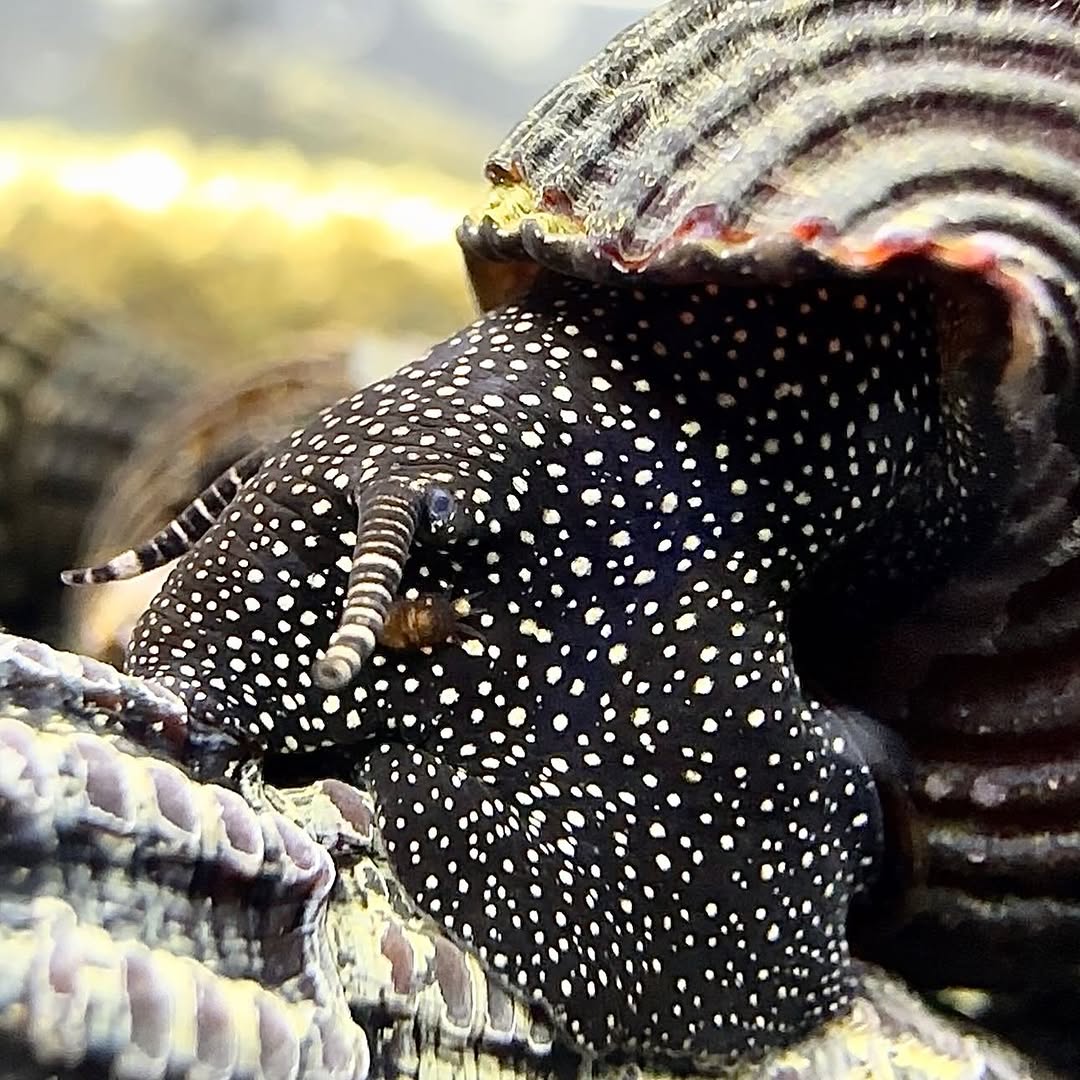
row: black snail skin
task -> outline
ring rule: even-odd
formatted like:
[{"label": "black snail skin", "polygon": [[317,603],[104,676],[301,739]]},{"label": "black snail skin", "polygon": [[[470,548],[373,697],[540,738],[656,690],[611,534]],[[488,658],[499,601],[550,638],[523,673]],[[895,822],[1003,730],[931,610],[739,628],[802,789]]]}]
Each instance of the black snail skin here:
[{"label": "black snail skin", "polygon": [[[197,715],[279,749],[342,744],[384,733],[391,739],[363,763],[379,802],[386,850],[414,900],[476,946],[485,960],[564,1010],[570,1027],[599,1045],[612,1033],[715,1050],[758,1030],[781,1032],[842,1004],[847,984],[842,923],[875,817],[873,788],[824,712],[811,710],[788,659],[785,600],[825,559],[868,528],[894,549],[881,558],[924,567],[923,523],[898,534],[892,510],[901,489],[919,488],[946,553],[971,537],[963,509],[992,477],[980,449],[941,421],[931,289],[920,281],[897,282],[871,302],[859,283],[752,290],[625,290],[562,280],[489,317],[393,376],[321,412],[313,424],[277,444],[175,571],[135,630],[128,669],[178,691]],[[401,587],[474,593],[483,599],[482,638],[430,656],[375,652],[344,687],[319,688],[313,665],[338,628],[354,554],[396,519],[365,510],[364,492],[415,492],[417,524]],[[728,887],[746,891],[747,914],[718,925],[716,913]],[[662,1004],[700,980],[701,996],[672,1018]],[[433,513],[452,520],[452,535],[430,524]]]}]

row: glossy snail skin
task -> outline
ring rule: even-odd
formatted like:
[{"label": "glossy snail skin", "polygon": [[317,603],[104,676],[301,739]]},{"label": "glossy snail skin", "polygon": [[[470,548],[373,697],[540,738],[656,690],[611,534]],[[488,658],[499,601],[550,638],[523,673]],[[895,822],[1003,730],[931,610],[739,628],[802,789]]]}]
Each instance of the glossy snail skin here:
[{"label": "glossy snail skin", "polygon": [[859,276],[868,287],[910,257],[923,262],[952,308],[938,313],[946,348],[945,385],[973,361],[997,384],[996,402],[1016,464],[1015,487],[992,543],[971,547],[961,565],[931,596],[920,598],[901,577],[876,619],[828,595],[796,604],[794,662],[817,694],[875,717],[908,743],[899,769],[901,836],[887,846],[888,859],[904,862],[899,934],[874,927],[864,945],[923,985],[1005,986],[1011,991],[1073,986],[1080,957],[1080,909],[1075,902],[1080,704],[1073,672],[1080,649],[1080,564],[1076,559],[1078,414],[1076,392],[1080,242],[1079,222],[1080,8],[1076,3],[704,3],[690,0],[652,12],[541,101],[490,160],[491,198],[459,232],[481,302],[503,302],[542,269],[600,279],[753,281],[815,278],[831,267]]},{"label": "glossy snail skin", "polygon": [[[942,659],[1006,652],[1014,599],[1068,560],[1074,490],[1076,7],[1037,4],[670,3],[619,37],[594,62],[552,92],[494,154],[489,207],[460,229],[474,287],[487,313],[395,376],[322,411],[305,428],[267,449],[221,514],[182,520],[187,551],[136,631],[129,669],[175,689],[202,720],[280,752],[341,746],[377,799],[379,828],[396,875],[418,905],[523,995],[552,1008],[563,1035],[601,1054],[629,1051],[708,1064],[794,1038],[850,1004],[852,973],[846,927],[850,901],[899,858],[916,853],[932,877],[920,879],[914,902],[934,889],[934,808],[909,781],[959,728],[928,749],[919,736],[929,719],[918,711]],[[482,637],[427,655],[380,648],[379,637],[395,601],[422,593],[477,596]],[[891,727],[910,756],[903,776],[883,775],[871,723],[861,729],[852,706]],[[883,827],[881,784],[917,809]],[[117,558],[103,573],[137,570],[155,560],[146,547]],[[999,879],[970,873],[965,887],[981,903]],[[981,767],[979,723],[959,755]],[[1050,641],[1030,625],[1029,650]]]},{"label": "glossy snail skin", "polygon": [[[180,693],[201,719],[281,751],[386,738],[356,761],[378,799],[386,853],[412,897],[524,990],[551,1002],[569,1034],[602,1051],[623,1044],[719,1057],[749,1044],[773,1045],[847,1005],[852,980],[843,931],[850,894],[867,882],[879,825],[873,785],[842,729],[804,697],[788,658],[787,598],[833,576],[844,553],[872,550],[880,568],[927,580],[985,534],[989,510],[1012,470],[996,446],[942,423],[935,289],[915,277],[870,296],[854,281],[754,289],[619,289],[567,280],[549,281],[395,375],[320,413],[315,422],[271,448],[220,518],[183,559],[135,632],[129,668]],[[401,585],[482,595],[484,639],[432,657],[375,650],[346,691],[317,685],[317,650],[327,650],[372,532],[395,519],[365,512],[365,493],[429,491]],[[952,404],[991,433],[1000,428],[985,386]],[[707,989],[670,1017],[663,1003],[686,990],[702,963]],[[933,548],[917,505],[941,522]],[[417,856],[423,844],[443,853],[438,866]],[[453,531],[440,534],[431,518],[450,513]],[[909,362],[885,364],[896,348]]]}]

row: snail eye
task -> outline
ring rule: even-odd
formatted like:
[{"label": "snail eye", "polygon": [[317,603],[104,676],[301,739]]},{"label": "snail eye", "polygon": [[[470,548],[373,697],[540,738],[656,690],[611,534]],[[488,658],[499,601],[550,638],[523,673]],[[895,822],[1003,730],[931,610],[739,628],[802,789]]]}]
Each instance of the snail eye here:
[{"label": "snail eye", "polygon": [[457,510],[457,501],[451,492],[441,487],[435,487],[428,492],[426,498],[426,506],[428,525],[433,532],[446,530],[453,525]]}]

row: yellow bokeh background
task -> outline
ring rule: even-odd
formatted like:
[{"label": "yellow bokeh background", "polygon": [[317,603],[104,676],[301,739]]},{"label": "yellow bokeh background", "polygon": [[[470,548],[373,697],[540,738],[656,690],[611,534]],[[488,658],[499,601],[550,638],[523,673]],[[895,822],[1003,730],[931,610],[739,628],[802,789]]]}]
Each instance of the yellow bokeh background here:
[{"label": "yellow bokeh background", "polygon": [[381,164],[359,160],[309,160],[285,145],[198,144],[173,131],[116,136],[86,135],[39,123],[0,125],[0,249],[39,279],[95,306],[119,311],[138,329],[215,363],[244,361],[291,351],[298,336],[327,329],[434,340],[467,320],[472,306],[453,229],[483,191],[478,156],[475,185],[421,161]]}]

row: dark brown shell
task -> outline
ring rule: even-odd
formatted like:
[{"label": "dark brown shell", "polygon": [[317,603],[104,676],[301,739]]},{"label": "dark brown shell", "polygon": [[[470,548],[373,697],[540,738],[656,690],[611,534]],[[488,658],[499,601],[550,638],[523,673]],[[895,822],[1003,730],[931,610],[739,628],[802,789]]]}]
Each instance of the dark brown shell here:
[{"label": "dark brown shell", "polygon": [[147,424],[178,399],[194,372],[183,360],[138,340],[113,321],[81,311],[78,305],[35,284],[9,266],[0,271],[0,619],[11,627],[46,635],[56,632],[60,606],[59,569],[72,561],[91,510],[116,467],[124,459]]}]

